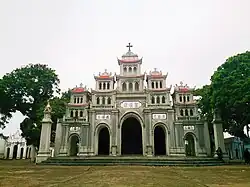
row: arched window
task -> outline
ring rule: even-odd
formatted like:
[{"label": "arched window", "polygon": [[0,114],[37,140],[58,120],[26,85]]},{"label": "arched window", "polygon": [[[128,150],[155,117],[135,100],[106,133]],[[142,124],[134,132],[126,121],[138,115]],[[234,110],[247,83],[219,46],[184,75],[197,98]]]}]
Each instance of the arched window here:
[{"label": "arched window", "polygon": [[185,109],[185,116],[188,116],[188,111],[189,110]]},{"label": "arched window", "polygon": [[162,96],[162,103],[163,103],[167,102],[165,100],[165,96]]},{"label": "arched window", "polygon": [[80,98],[80,103],[83,103],[83,97]]},{"label": "arched window", "polygon": [[182,102],[182,96],[179,96],[179,101]]},{"label": "arched window", "polygon": [[108,91],[110,88],[110,83],[108,81],[107,86]]},{"label": "arched window", "polygon": [[107,100],[108,104],[111,104],[111,99],[112,98],[108,97],[108,102]]},{"label": "arched window", "polygon": [[132,70],[132,67],[129,67],[129,71],[131,74]]},{"label": "arched window", "polygon": [[155,104],[155,97],[153,96],[151,96],[151,103],[154,104]]},{"label": "arched window", "polygon": [[133,84],[131,83],[129,83],[129,91],[133,91]]},{"label": "arched window", "polygon": [[190,97],[188,95],[187,97],[187,102],[191,101],[190,100]]},{"label": "arched window", "polygon": [[158,82],[155,83],[155,88],[158,88]]},{"label": "arched window", "polygon": [[103,86],[103,90],[107,89],[106,88],[106,83],[104,81]]},{"label": "arched window", "polygon": [[102,88],[102,83],[99,83],[99,90],[103,89]]},{"label": "arched window", "polygon": [[100,99],[101,98],[97,97],[96,102],[99,106],[100,103]]},{"label": "arched window", "polygon": [[193,116],[193,109],[190,109],[190,116]]},{"label": "arched window", "polygon": [[139,91],[139,83],[137,82],[135,82],[135,90],[138,91]]},{"label": "arched window", "polygon": [[80,117],[83,117],[83,111],[80,111]]},{"label": "arched window", "polygon": [[186,101],[186,96],[183,96],[184,104]]},{"label": "arched window", "polygon": [[76,109],[75,113],[75,117],[78,117],[78,111]]},{"label": "arched window", "polygon": [[77,99],[78,98],[74,97],[74,103],[77,103]]},{"label": "arched window", "polygon": [[162,81],[160,81],[160,88],[162,88]]},{"label": "arched window", "polygon": [[73,111],[70,111],[70,117],[73,117],[74,115]]},{"label": "arched window", "polygon": [[122,84],[122,91],[126,91],[127,90],[127,86],[125,82]]},{"label": "arched window", "polygon": [[183,116],[184,115],[183,110],[184,109],[180,109],[180,115]]},{"label": "arched window", "polygon": [[154,88],[154,82],[151,82],[151,86],[153,90]]},{"label": "arched window", "polygon": [[137,67],[134,67],[134,71],[136,74],[137,70]]},{"label": "arched window", "polygon": [[123,69],[124,73],[128,72],[127,71],[127,68],[125,66]]},{"label": "arched window", "polygon": [[160,103],[160,97],[158,95],[156,101],[157,99],[157,103]]},{"label": "arched window", "polygon": [[80,103],[80,99],[81,98],[77,97],[77,103]]},{"label": "arched window", "polygon": [[104,106],[105,102],[105,97],[102,97],[102,103]]}]

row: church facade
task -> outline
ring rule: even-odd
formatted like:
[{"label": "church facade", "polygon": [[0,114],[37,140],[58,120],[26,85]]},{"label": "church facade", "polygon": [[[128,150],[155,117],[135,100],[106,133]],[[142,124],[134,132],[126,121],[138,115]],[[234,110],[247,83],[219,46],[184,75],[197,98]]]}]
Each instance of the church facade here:
[{"label": "church facade", "polygon": [[155,69],[147,74],[141,72],[142,63],[142,59],[136,54],[131,51],[131,46],[129,43],[128,50],[120,59],[117,59],[120,70],[120,74],[112,74],[105,71],[94,77],[96,84],[95,88],[90,90],[81,85],[76,87],[71,90],[71,98],[66,111],[64,118],[60,120],[57,125],[55,144],[55,156],[87,156],[108,155],[112,156],[131,155],[156,156],[158,155],[169,156],[210,156],[210,144],[208,127],[207,123],[200,118],[198,113],[197,106],[192,93],[193,89],[182,83],[173,87],[167,87],[167,75]]}]

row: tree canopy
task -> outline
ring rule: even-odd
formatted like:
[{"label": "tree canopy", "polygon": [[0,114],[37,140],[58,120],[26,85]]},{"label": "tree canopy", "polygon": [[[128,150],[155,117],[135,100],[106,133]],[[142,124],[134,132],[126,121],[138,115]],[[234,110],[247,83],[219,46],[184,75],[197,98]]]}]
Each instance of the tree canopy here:
[{"label": "tree canopy", "polygon": [[23,133],[22,135],[26,138],[28,144],[33,144],[37,146],[39,144],[41,121],[45,104],[49,99],[52,99],[51,104],[55,109],[51,119],[55,122],[58,117],[63,117],[63,109],[65,113],[65,102],[68,95],[66,93],[61,97],[55,97],[54,94],[60,92],[59,85],[59,79],[57,75],[54,70],[50,68],[46,65],[40,64],[29,64],[29,65],[16,69],[10,73],[4,75],[0,82],[0,96],[1,100],[0,109],[0,113],[2,114],[1,121],[0,125],[4,126],[9,118],[11,117],[11,113],[18,111],[22,113],[26,118],[21,122],[20,126]]},{"label": "tree canopy", "polygon": [[199,103],[199,105],[203,115],[207,115],[210,120],[211,120],[212,109],[217,109],[220,111],[223,122],[224,130],[237,137],[246,138],[246,136],[243,131],[244,127],[248,127],[248,124],[250,124],[250,76],[250,52],[247,52],[228,58],[225,63],[218,67],[214,73],[211,78],[211,85],[207,85],[202,88],[195,91],[195,95],[199,95],[202,97]]}]

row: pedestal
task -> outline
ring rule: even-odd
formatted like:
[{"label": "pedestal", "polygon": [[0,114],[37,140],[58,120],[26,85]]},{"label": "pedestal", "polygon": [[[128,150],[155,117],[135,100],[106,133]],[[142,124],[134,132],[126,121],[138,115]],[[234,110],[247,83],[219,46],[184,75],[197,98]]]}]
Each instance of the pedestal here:
[{"label": "pedestal", "polygon": [[117,146],[112,146],[111,148],[111,152],[112,156],[117,156]]}]

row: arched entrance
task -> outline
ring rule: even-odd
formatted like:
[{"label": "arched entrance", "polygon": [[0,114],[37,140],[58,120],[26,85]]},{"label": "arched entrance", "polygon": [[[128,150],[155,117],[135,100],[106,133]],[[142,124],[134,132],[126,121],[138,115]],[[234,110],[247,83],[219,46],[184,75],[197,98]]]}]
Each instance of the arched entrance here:
[{"label": "arched entrance", "polygon": [[197,155],[195,153],[195,142],[194,138],[192,134],[188,133],[185,137],[185,148],[186,156],[193,156]]},{"label": "arched entrance", "polygon": [[165,132],[162,126],[156,126],[154,130],[154,153],[156,156],[159,155],[166,155],[166,137]]},{"label": "arched entrance", "polygon": [[17,157],[17,152],[18,146],[16,145],[14,145],[13,152],[13,157],[11,158],[16,159]]},{"label": "arched entrance", "polygon": [[142,130],[140,122],[135,118],[134,117],[130,117],[126,119],[125,120],[122,125],[121,134],[121,154],[125,155],[130,154],[143,154],[142,137]]},{"label": "arched entrance", "polygon": [[107,127],[102,127],[99,132],[98,137],[98,155],[109,155],[110,151],[110,136],[109,131]]},{"label": "arched entrance", "polygon": [[6,159],[9,159],[10,153],[10,148],[8,146],[7,150]]},{"label": "arched entrance", "polygon": [[70,138],[70,156],[77,156],[78,152],[78,148],[79,140],[78,135],[72,135]]},{"label": "arched entrance", "polygon": [[22,159],[23,158],[24,148],[21,148],[20,159]]}]

